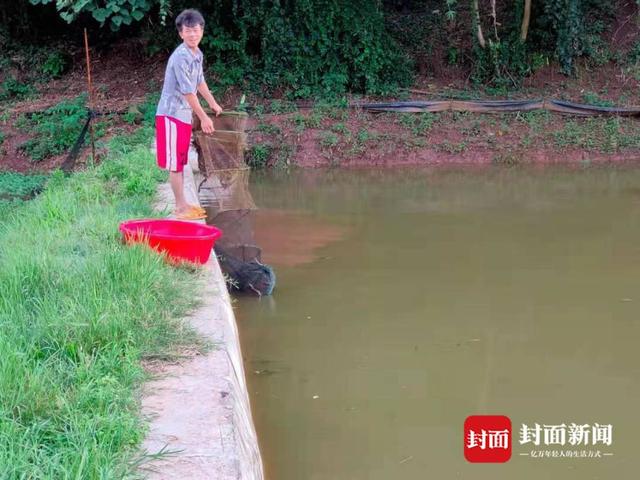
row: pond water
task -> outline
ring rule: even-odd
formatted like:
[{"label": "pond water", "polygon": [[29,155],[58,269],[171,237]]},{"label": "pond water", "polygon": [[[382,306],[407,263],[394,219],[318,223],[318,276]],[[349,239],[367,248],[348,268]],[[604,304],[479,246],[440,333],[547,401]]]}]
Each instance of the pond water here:
[{"label": "pond water", "polygon": [[[257,244],[263,248],[263,260],[276,268],[278,283],[272,298],[239,297],[236,309],[254,417],[269,480],[497,479],[637,479],[640,381],[640,168],[546,168],[418,169],[387,171],[310,171],[252,176],[251,192],[258,207],[254,228]],[[612,445],[580,446],[541,445],[537,450],[601,451],[601,458],[532,458],[532,444],[519,444],[520,426],[573,424],[612,425]],[[513,455],[505,464],[472,464],[463,455],[463,424],[467,416],[476,414],[508,415],[513,423]]]}]

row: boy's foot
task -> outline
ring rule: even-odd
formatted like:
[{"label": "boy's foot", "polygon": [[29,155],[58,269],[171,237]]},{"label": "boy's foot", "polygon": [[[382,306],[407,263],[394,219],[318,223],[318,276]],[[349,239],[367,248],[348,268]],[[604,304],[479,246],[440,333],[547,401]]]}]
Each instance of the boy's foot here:
[{"label": "boy's foot", "polygon": [[181,220],[192,220],[205,219],[207,215],[204,213],[196,211],[192,209],[188,209],[184,211],[176,211],[175,214],[176,219]]}]

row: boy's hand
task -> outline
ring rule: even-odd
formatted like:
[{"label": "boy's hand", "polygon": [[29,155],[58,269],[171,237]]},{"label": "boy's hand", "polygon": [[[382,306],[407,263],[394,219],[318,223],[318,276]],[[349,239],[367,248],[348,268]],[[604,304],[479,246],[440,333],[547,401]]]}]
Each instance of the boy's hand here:
[{"label": "boy's hand", "polygon": [[213,122],[208,116],[205,116],[205,117],[201,119],[201,128],[204,133],[210,134],[214,132],[215,131],[214,127]]},{"label": "boy's hand", "polygon": [[212,104],[214,105],[210,105],[211,108],[214,112],[217,118],[222,112],[224,110],[216,103]]}]

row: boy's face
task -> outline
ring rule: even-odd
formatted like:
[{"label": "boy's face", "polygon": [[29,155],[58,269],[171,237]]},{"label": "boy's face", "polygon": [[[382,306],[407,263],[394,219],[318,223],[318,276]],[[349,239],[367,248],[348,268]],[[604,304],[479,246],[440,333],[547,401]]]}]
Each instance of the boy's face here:
[{"label": "boy's face", "polygon": [[183,26],[179,34],[181,38],[189,48],[194,49],[198,46],[203,36],[203,29],[201,25],[194,26]]}]

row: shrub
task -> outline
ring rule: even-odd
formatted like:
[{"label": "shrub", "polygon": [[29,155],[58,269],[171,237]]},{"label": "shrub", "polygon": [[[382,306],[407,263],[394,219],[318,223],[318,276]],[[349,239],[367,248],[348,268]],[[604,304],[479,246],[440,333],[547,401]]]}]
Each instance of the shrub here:
[{"label": "shrub", "polygon": [[[73,145],[78,137],[87,118],[87,110],[85,104],[86,97],[82,95],[70,100],[61,102],[40,113],[35,113],[28,117],[23,117],[16,125],[24,130],[35,135],[19,147],[28,154],[34,162],[38,162],[49,157],[63,153]],[[103,133],[104,123],[96,122],[94,126],[94,137],[100,137]]]},{"label": "shrub", "polygon": [[15,77],[9,75],[0,85],[0,101],[19,100],[26,98],[34,94],[36,90],[32,85],[18,81]]}]

